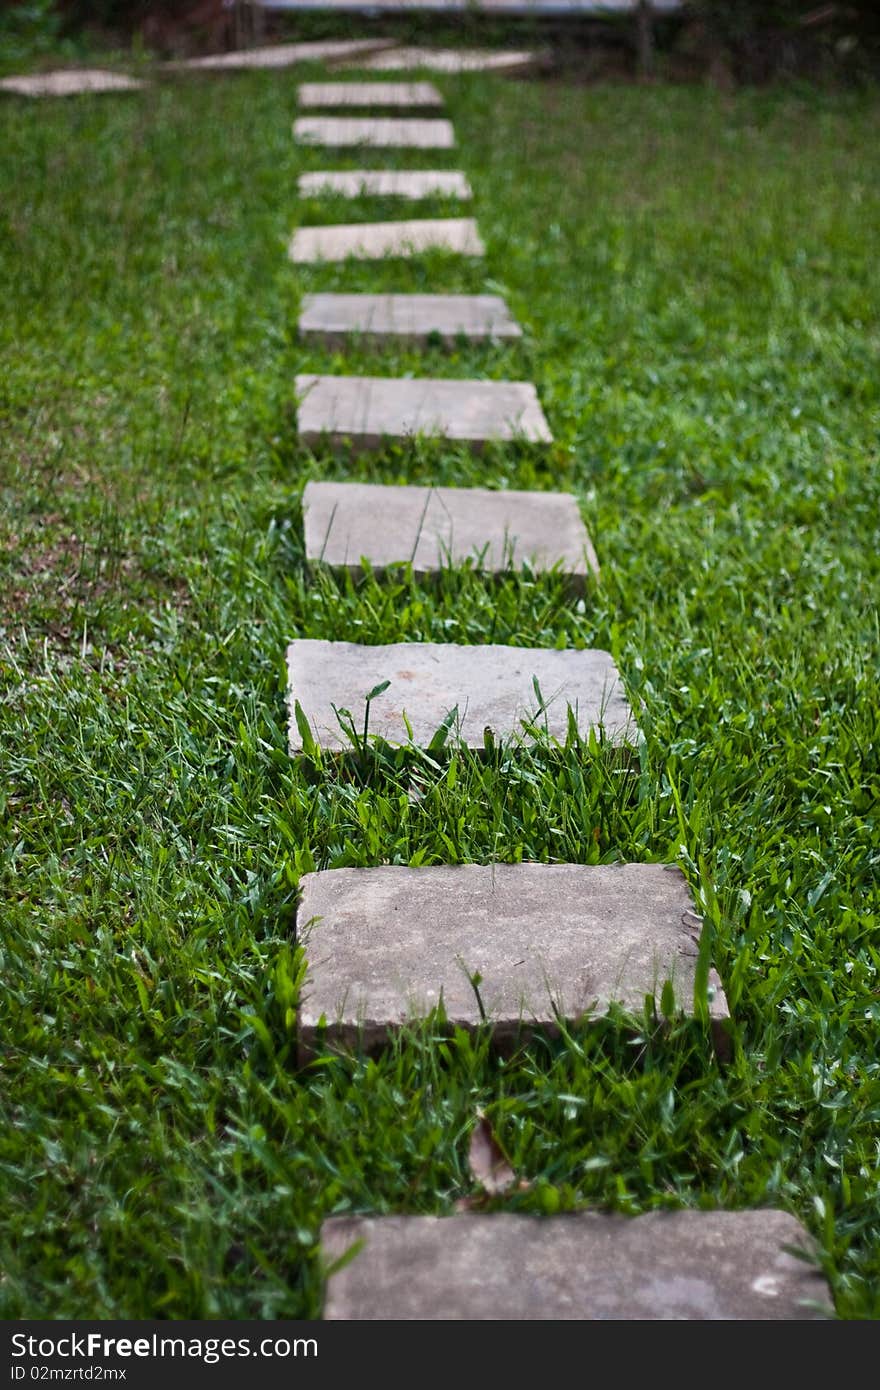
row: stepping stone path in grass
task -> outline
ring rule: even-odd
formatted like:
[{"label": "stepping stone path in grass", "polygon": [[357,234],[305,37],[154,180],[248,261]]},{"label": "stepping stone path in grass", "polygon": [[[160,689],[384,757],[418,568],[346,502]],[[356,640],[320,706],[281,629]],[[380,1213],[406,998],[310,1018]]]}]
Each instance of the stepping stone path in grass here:
[{"label": "stepping stone path in grass", "polygon": [[410,171],[375,170],[319,171],[299,175],[298,189],[301,196],[312,196],[323,193],[350,198],[365,196],[393,196],[416,200],[437,196],[453,197],[464,200],[472,198],[472,190],[464,174],[457,171],[425,170]]},{"label": "stepping stone path in grass", "polygon": [[487,573],[506,573],[527,563],[535,572],[557,567],[582,591],[587,573],[598,574],[598,561],[572,495],[463,488],[442,488],[309,481],[302,496],[307,561],[360,573],[362,557],[377,571],[397,563],[410,563],[417,579],[436,575],[445,568],[470,562]]},{"label": "stepping stone path in grass", "polygon": [[298,103],[301,108],[330,107],[397,107],[402,108],[439,107],[443,106],[443,99],[437,88],[429,82],[374,82],[367,83],[337,82],[301,84],[298,89]]},{"label": "stepping stone path in grass", "polygon": [[230,70],[283,68],[309,62],[321,62],[329,65],[344,60],[361,59],[396,46],[396,41],[384,39],[368,39],[364,40],[316,41],[269,46],[168,62],[163,67],[175,70]]},{"label": "stepping stone path in grass", "polygon": [[343,261],[350,257],[362,260],[380,259],[393,256],[407,258],[434,250],[482,258],[485,251],[474,220],[445,218],[298,228],[289,245],[289,258],[296,263],[311,263],[323,261]]},{"label": "stepping stone path in grass", "polygon": [[0,81],[0,91],[33,97],[62,96],[142,90],[150,84],[117,72],[95,69],[72,69],[34,75],[9,77]]},{"label": "stepping stone path in grass", "polygon": [[325,1221],[320,1231],[324,1262],[336,1263],[360,1241],[364,1247],[329,1278],[324,1314],[326,1320],[819,1320],[833,1315],[828,1285],[815,1266],[815,1246],[797,1219],[780,1210],[656,1212],[634,1217],[585,1211],[548,1218],[512,1213],[429,1216],[337,1217]]},{"label": "stepping stone path in grass", "polygon": [[366,693],[387,682],[387,688],[370,702],[369,731],[393,745],[428,747],[444,723],[450,729],[449,738],[477,749],[485,748],[490,731],[494,740],[522,739],[534,743],[538,731],[563,743],[573,722],[582,740],[595,730],[609,744],[619,748],[634,742],[638,733],[612,656],[602,650],[537,649],[492,645],[471,646],[412,642],[378,647],[301,638],[288,647],[291,752],[302,752],[304,742],[299,720],[307,718],[314,743],[333,752],[351,751],[352,745],[333,708],[350,710],[357,730],[363,729]]},{"label": "stepping stone path in grass", "polygon": [[298,400],[299,438],[307,445],[327,444],[360,452],[378,449],[385,440],[404,440],[419,435],[443,438],[467,443],[476,448],[493,441],[516,441],[545,444],[553,441],[533,384],[525,382],[417,378],[411,379],[303,375],[296,378],[295,387]]},{"label": "stepping stone path in grass", "polygon": [[526,52],[453,49],[449,50],[394,46],[394,50],[372,56],[356,65],[365,69],[391,71],[420,70],[457,74],[469,72],[522,72],[535,65],[538,55],[533,52]]},{"label": "stepping stone path in grass", "polygon": [[[320,1041],[346,1049],[377,1047],[404,1024],[418,1022],[441,1006],[449,1029],[490,1027],[495,1044],[510,1045],[534,1028],[558,1035],[560,1021],[570,1025],[606,1014],[614,1003],[639,1016],[649,995],[659,1011],[664,986],[672,985],[676,1011],[692,1011],[699,923],[681,870],[648,864],[601,865],[519,863],[408,868],[340,869],[304,875],[297,930],[308,964],[299,1010],[298,1045],[303,1061]],[[713,972],[709,982],[710,1018],[723,1046],[728,1009],[720,982]]]},{"label": "stepping stone path in grass", "polygon": [[455,144],[453,128],[448,120],[437,118],[321,116],[299,116],[294,123],[295,137],[300,143],[338,148],[355,146],[420,149],[452,149]]},{"label": "stepping stone path in grass", "polygon": [[454,346],[461,337],[471,340],[519,340],[523,331],[512,318],[503,300],[493,295],[380,295],[326,293],[304,296],[301,306],[298,330],[301,337],[318,339],[328,345],[343,345],[352,333],[380,343],[388,339],[425,345],[438,339],[448,346]]}]

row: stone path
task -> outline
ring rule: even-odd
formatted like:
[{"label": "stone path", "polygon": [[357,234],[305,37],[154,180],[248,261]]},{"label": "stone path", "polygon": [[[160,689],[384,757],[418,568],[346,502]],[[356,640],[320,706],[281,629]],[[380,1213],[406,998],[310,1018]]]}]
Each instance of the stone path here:
[{"label": "stone path", "polygon": [[408,563],[419,580],[435,576],[444,568],[471,562],[486,573],[504,573],[528,563],[535,573],[557,567],[582,590],[587,573],[598,575],[598,561],[572,495],[513,491],[309,481],[303,494],[303,515],[307,561],[360,572],[362,557],[377,571],[394,564]]},{"label": "stone path", "polygon": [[98,69],[69,69],[34,75],[8,77],[0,81],[0,91],[32,97],[63,96],[143,90],[150,84],[117,72]]},{"label": "stone path", "polygon": [[337,148],[345,148],[354,146],[396,148],[451,149],[455,143],[452,125],[448,120],[434,118],[303,116],[294,121],[294,137],[301,143]]},{"label": "stone path", "polygon": [[290,260],[299,263],[342,261],[350,257],[357,259],[379,259],[391,256],[412,257],[431,250],[440,250],[479,258],[486,253],[474,220],[445,218],[298,228],[289,245]]},{"label": "stone path", "polygon": [[468,200],[472,197],[472,190],[465,175],[457,171],[427,170],[407,171],[378,170],[357,170],[353,171],[319,171],[300,174],[298,181],[298,191],[303,196],[313,196],[323,193],[351,198],[366,196],[393,196],[419,200],[432,196],[442,196]]},{"label": "stone path", "polygon": [[532,383],[418,378],[405,379],[370,377],[304,375],[295,377],[300,439],[307,445],[345,446],[358,453],[378,448],[387,440],[404,440],[420,435],[466,442],[477,448],[493,441],[517,441],[547,444],[553,439]]},{"label": "stone path", "polygon": [[388,688],[370,703],[369,730],[392,745],[428,747],[445,721],[449,721],[450,739],[482,750],[491,732],[495,740],[521,739],[533,743],[534,729],[564,743],[571,718],[583,740],[600,729],[607,744],[621,746],[635,742],[637,732],[615,664],[607,651],[420,643],[364,646],[354,643],[299,638],[288,649],[291,751],[300,752],[304,744],[295,714],[296,701],[308,721],[316,744],[334,752],[351,751],[352,743],[339,722],[334,706],[352,711],[356,729],[362,729],[365,693],[388,681]]},{"label": "stone path", "polygon": [[319,340],[328,345],[343,346],[352,334],[384,341],[389,339],[424,345],[437,340],[452,347],[462,338],[474,341],[514,341],[521,338],[522,331],[500,297],[492,295],[425,295],[421,294],[383,295],[325,293],[305,296],[302,301],[299,322],[300,337]]},{"label": "stone path", "polygon": [[163,65],[167,70],[194,71],[265,69],[283,68],[307,62],[319,62],[331,65],[344,60],[363,59],[396,46],[396,41],[391,39],[312,41],[262,47],[169,62]]},{"label": "stone path", "polygon": [[[376,1048],[402,1025],[424,1019],[441,1005],[450,1029],[489,1026],[496,1044],[514,1044],[525,1027],[558,1034],[560,1020],[570,1025],[606,1014],[613,1003],[639,1016],[646,996],[654,996],[658,1010],[664,982],[672,982],[676,1011],[692,1011],[699,927],[684,877],[679,870],[644,864],[589,866],[573,864],[471,864],[421,868],[340,869],[304,876],[297,932],[309,958],[309,969],[300,1002],[298,1042],[302,1057],[310,1056],[319,1040],[343,1049]],[[711,1018],[719,1025],[729,1014],[718,976],[712,978]]]},{"label": "stone path", "polygon": [[304,83],[299,86],[297,95],[300,108],[331,107],[397,107],[401,108],[442,107],[442,95],[431,82],[372,82],[364,83],[342,82]]},{"label": "stone path", "polygon": [[814,1320],[833,1315],[827,1284],[815,1267],[815,1245],[797,1220],[783,1211],[770,1209],[755,1211],[657,1211],[634,1218],[590,1211],[547,1218],[502,1212],[441,1217],[424,1216],[340,1217],[325,1221],[321,1233],[322,1253],[327,1263],[338,1261],[360,1240],[364,1248],[329,1278],[324,1317],[329,1320]]},{"label": "stone path", "polygon": [[472,72],[523,72],[534,66],[538,60],[538,55],[531,51],[500,51],[453,49],[448,50],[413,47],[395,47],[393,51],[371,56],[356,66],[370,70],[397,71],[420,70],[456,74]]}]

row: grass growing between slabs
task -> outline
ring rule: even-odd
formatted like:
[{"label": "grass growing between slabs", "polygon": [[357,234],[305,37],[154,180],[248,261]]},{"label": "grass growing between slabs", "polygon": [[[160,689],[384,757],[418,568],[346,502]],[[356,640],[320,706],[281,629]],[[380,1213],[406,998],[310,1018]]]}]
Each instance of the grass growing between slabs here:
[{"label": "grass growing between slabs", "polygon": [[[0,679],[3,1084],[0,1088],[0,1312],[5,1316],[316,1316],[322,1293],[315,1237],[323,1215],[347,1210],[446,1211],[475,1190],[465,1159],[477,1108],[484,1109],[525,1186],[497,1205],[550,1212],[591,1202],[634,1212],[664,1205],[785,1206],[813,1230],[842,1316],[878,1315],[878,1061],[878,561],[880,534],[877,236],[880,102],[871,94],[590,89],[476,78],[441,80],[461,147],[488,259],[292,268],[284,257],[292,226],[321,212],[296,200],[296,173],[333,162],[292,146],[293,77],[280,73],[164,83],[143,95],[0,105],[3,310],[0,326]],[[737,1022],[733,1062],[720,1069],[699,1024],[603,1024],[493,1060],[483,1041],[414,1034],[377,1060],[326,1060],[297,1075],[291,1031],[303,964],[292,938],[298,876],[316,867],[520,859],[679,861],[702,905]],[[395,758],[291,763],[286,747],[283,647],[292,636],[602,646],[613,652],[640,713],[645,742],[630,773],[590,750],[497,750],[486,760],[456,749],[415,768]],[[555,578],[487,581],[464,570],[422,587],[403,575],[354,583],[305,573],[298,498],[309,476],[573,489],[600,553],[604,579],[578,603]],[[557,441],[547,452],[413,447],[356,463],[297,450],[292,382],[297,371],[512,376],[536,382]],[[333,353],[295,343],[298,294],[325,288],[504,292],[527,333],[515,348]]]}]

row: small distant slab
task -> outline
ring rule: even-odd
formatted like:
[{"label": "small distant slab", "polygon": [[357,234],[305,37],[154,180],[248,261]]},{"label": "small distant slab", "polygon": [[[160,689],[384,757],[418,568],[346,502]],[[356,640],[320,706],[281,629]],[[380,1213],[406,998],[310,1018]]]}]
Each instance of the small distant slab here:
[{"label": "small distant slab", "polygon": [[435,196],[450,197],[466,200],[472,198],[472,190],[466,176],[458,171],[428,170],[357,170],[353,171],[319,171],[300,174],[298,181],[298,189],[301,196],[329,194],[350,198],[365,196],[387,196],[418,200]]},{"label": "small distant slab", "polygon": [[301,108],[328,108],[387,107],[409,109],[429,107],[436,108],[443,107],[443,98],[437,88],[430,82],[338,82],[302,83],[298,89],[298,103]]},{"label": "small distant slab", "polygon": [[395,71],[421,70],[457,74],[471,72],[521,72],[533,67],[538,60],[538,54],[531,51],[477,50],[455,49],[450,50],[413,47],[396,47],[391,51],[373,56],[357,66],[372,70]]},{"label": "small distant slab", "polygon": [[282,68],[310,62],[332,63],[338,61],[363,58],[394,47],[397,41],[385,39],[366,39],[362,40],[345,40],[315,41],[269,46],[211,55],[184,60],[174,60],[163,65],[166,69],[181,70],[233,70]]},{"label": "small distant slab", "polygon": [[746,1211],[656,1211],[635,1217],[591,1211],[544,1217],[506,1212],[448,1216],[334,1217],[321,1226],[322,1255],[328,1265],[337,1262],[359,1241],[363,1248],[328,1278],[324,1320],[720,1320],[819,1320],[834,1316],[828,1284],[816,1267],[816,1246],[796,1218],[777,1209]]},{"label": "small distant slab", "polygon": [[363,727],[365,694],[388,681],[388,688],[371,702],[369,729],[391,745],[409,744],[408,722],[415,746],[427,747],[439,728],[448,720],[451,739],[482,750],[489,730],[496,740],[533,739],[535,726],[561,742],[567,738],[570,710],[580,735],[586,740],[591,730],[601,730],[606,742],[619,747],[635,740],[637,732],[620,678],[611,656],[602,650],[532,649],[488,644],[474,647],[454,644],[410,643],[382,646],[299,638],[288,649],[291,752],[302,752],[303,741],[296,717],[296,702],[308,721],[315,744],[335,752],[352,750],[334,709],[346,708],[352,713],[356,727]]},{"label": "small distant slab", "polygon": [[467,256],[482,257],[486,252],[474,219],[441,218],[369,223],[303,227],[296,229],[287,252],[294,263],[336,262],[351,258],[365,260],[395,257],[411,258],[434,249]]},{"label": "small distant slab", "polygon": [[293,122],[294,137],[299,143],[325,147],[342,148],[355,146],[391,148],[452,149],[455,144],[454,131],[450,121],[438,118],[303,116]]},{"label": "small distant slab", "polygon": [[386,439],[404,440],[419,435],[466,442],[477,448],[491,441],[518,441],[546,444],[553,440],[533,384],[525,382],[417,378],[411,379],[301,375],[296,378],[299,438],[309,446],[324,442],[358,452],[379,448]]},{"label": "small distant slab", "polygon": [[507,341],[521,339],[522,331],[499,296],[477,295],[386,294],[382,295],[323,293],[303,297],[298,330],[304,338],[316,338],[329,345],[344,344],[349,335],[357,334],[376,341],[387,339],[423,344],[436,339],[452,347],[461,339]]},{"label": "small distant slab", "polygon": [[[499,1047],[514,1041],[524,1029],[558,1033],[560,1021],[571,1025],[607,1014],[613,1005],[641,1018],[646,995],[655,997],[658,1012],[665,985],[672,984],[676,1012],[692,1013],[699,924],[685,880],[679,869],[645,864],[596,865],[522,863],[329,870],[303,876],[296,939],[303,945],[308,968],[298,1014],[298,1040],[302,1056],[312,1053],[319,1039],[346,1050],[381,1046],[399,1027],[425,1018],[442,1006],[448,1027],[473,1031],[488,1024]],[[709,988],[711,1017],[720,1033],[729,1014],[719,978],[712,973]],[[478,977],[479,999],[471,981]]]},{"label": "small distant slab", "polygon": [[484,572],[503,573],[519,568],[526,562],[537,572],[556,567],[582,588],[588,571],[598,575],[598,563],[574,497],[567,494],[469,488],[441,488],[309,481],[303,494],[303,512],[307,560],[358,573],[362,557],[377,571],[398,563],[410,563],[418,579],[436,575],[444,568],[470,561]]},{"label": "small distant slab", "polygon": [[142,90],[150,84],[117,72],[97,69],[68,69],[48,73],[10,77],[0,81],[0,90],[30,97],[64,96]]}]

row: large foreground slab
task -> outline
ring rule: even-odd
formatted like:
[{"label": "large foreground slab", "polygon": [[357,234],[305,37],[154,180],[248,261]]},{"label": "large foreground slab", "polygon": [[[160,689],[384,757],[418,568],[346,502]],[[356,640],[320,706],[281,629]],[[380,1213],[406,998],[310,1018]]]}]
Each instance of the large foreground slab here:
[{"label": "large foreground slab", "polygon": [[350,709],[358,730],[363,726],[365,694],[387,681],[390,686],[371,702],[369,731],[396,745],[408,744],[407,721],[415,744],[425,748],[448,718],[453,741],[457,738],[473,748],[484,748],[490,731],[495,739],[533,738],[534,725],[563,742],[569,730],[569,709],[582,738],[601,728],[608,743],[622,745],[635,739],[636,731],[618,672],[610,655],[602,650],[544,649],[421,643],[373,646],[299,638],[288,649],[290,704],[290,741],[292,752],[302,751],[302,738],[295,716],[295,702],[299,702],[317,744],[334,751],[349,751],[351,747],[333,707]]},{"label": "large foreground slab", "polygon": [[443,99],[437,88],[431,82],[338,82],[306,83],[300,85],[297,95],[300,108],[345,107],[394,107],[407,109],[425,107],[437,108],[443,106]]},{"label": "large foreground slab", "polygon": [[296,378],[299,435],[304,444],[315,445],[325,440],[335,447],[347,445],[357,452],[378,448],[387,439],[406,439],[417,435],[440,437],[479,446],[494,441],[552,442],[552,436],[532,383],[445,379],[401,379],[302,375]]},{"label": "large foreground slab", "polygon": [[473,340],[519,340],[523,332],[512,317],[503,299],[495,295],[363,294],[322,293],[303,297],[298,326],[300,336],[314,338],[332,346],[343,345],[352,333],[377,341],[388,339],[425,344],[435,339],[453,347],[461,337]]},{"label": "large foreground slab", "polygon": [[296,263],[336,262],[349,258],[370,260],[391,257],[411,258],[434,249],[462,255],[482,257],[486,252],[473,219],[441,218],[373,223],[300,227],[294,234],[289,245],[289,258]]},{"label": "large foreground slab", "polygon": [[536,572],[557,567],[581,586],[588,571],[598,574],[598,564],[574,497],[566,494],[458,488],[439,488],[311,481],[302,495],[307,560],[359,572],[362,557],[376,570],[408,561],[419,579],[438,574],[444,567],[470,561],[483,571],[498,573],[517,569],[527,562]]},{"label": "large foreground slab", "polygon": [[0,91],[33,97],[62,96],[141,90],[150,85],[118,72],[98,69],[71,69],[39,74],[9,77],[0,81]]},{"label": "large foreground slab", "polygon": [[453,128],[449,120],[434,118],[302,116],[295,119],[293,127],[295,139],[300,143],[335,148],[358,146],[391,148],[452,149],[456,143]]},{"label": "large foreground slab", "polygon": [[[341,1258],[358,1240],[365,1243],[353,1259],[329,1278],[323,1318],[330,1320],[814,1320],[834,1315],[827,1283],[811,1262],[816,1253],[809,1235],[796,1219],[780,1210],[652,1212],[635,1218],[590,1211],[547,1218],[509,1213],[449,1216],[336,1217],[324,1222],[321,1229],[322,1253],[328,1264]],[[791,1250],[802,1250],[808,1259],[798,1258]]]},{"label": "large foreground slab", "polygon": [[366,69],[392,71],[424,70],[454,74],[470,72],[521,72],[533,67],[538,60],[539,55],[530,51],[439,49],[412,47],[396,47],[388,52],[374,55],[357,65]]},{"label": "large foreground slab", "polygon": [[167,68],[178,70],[233,70],[282,68],[310,62],[334,63],[343,60],[360,59],[395,46],[395,41],[387,39],[367,39],[363,40],[324,40],[268,46],[205,56],[184,60],[175,60],[162,65]]},{"label": "large foreground slab", "polygon": [[[327,871],[303,876],[297,931],[309,963],[298,1016],[299,1044],[305,1057],[321,1036],[333,1046],[374,1048],[401,1026],[424,1018],[441,1006],[447,1026],[473,1030],[488,1024],[498,1044],[510,1043],[524,1028],[558,1032],[560,1020],[570,1024],[605,1014],[614,1003],[641,1018],[646,995],[654,997],[659,1011],[664,984],[671,981],[677,1011],[692,1012],[699,923],[681,870],[657,865],[632,864],[595,866],[522,863],[411,868],[398,866]],[[712,1017],[719,1032],[729,1013],[719,979],[713,974],[710,988]]]},{"label": "large foreground slab", "polygon": [[388,196],[419,200],[435,196],[453,197],[465,200],[472,198],[472,190],[466,176],[458,171],[428,170],[353,170],[349,171],[316,171],[300,174],[298,181],[298,191],[303,197],[327,193],[349,198],[364,196]]}]

